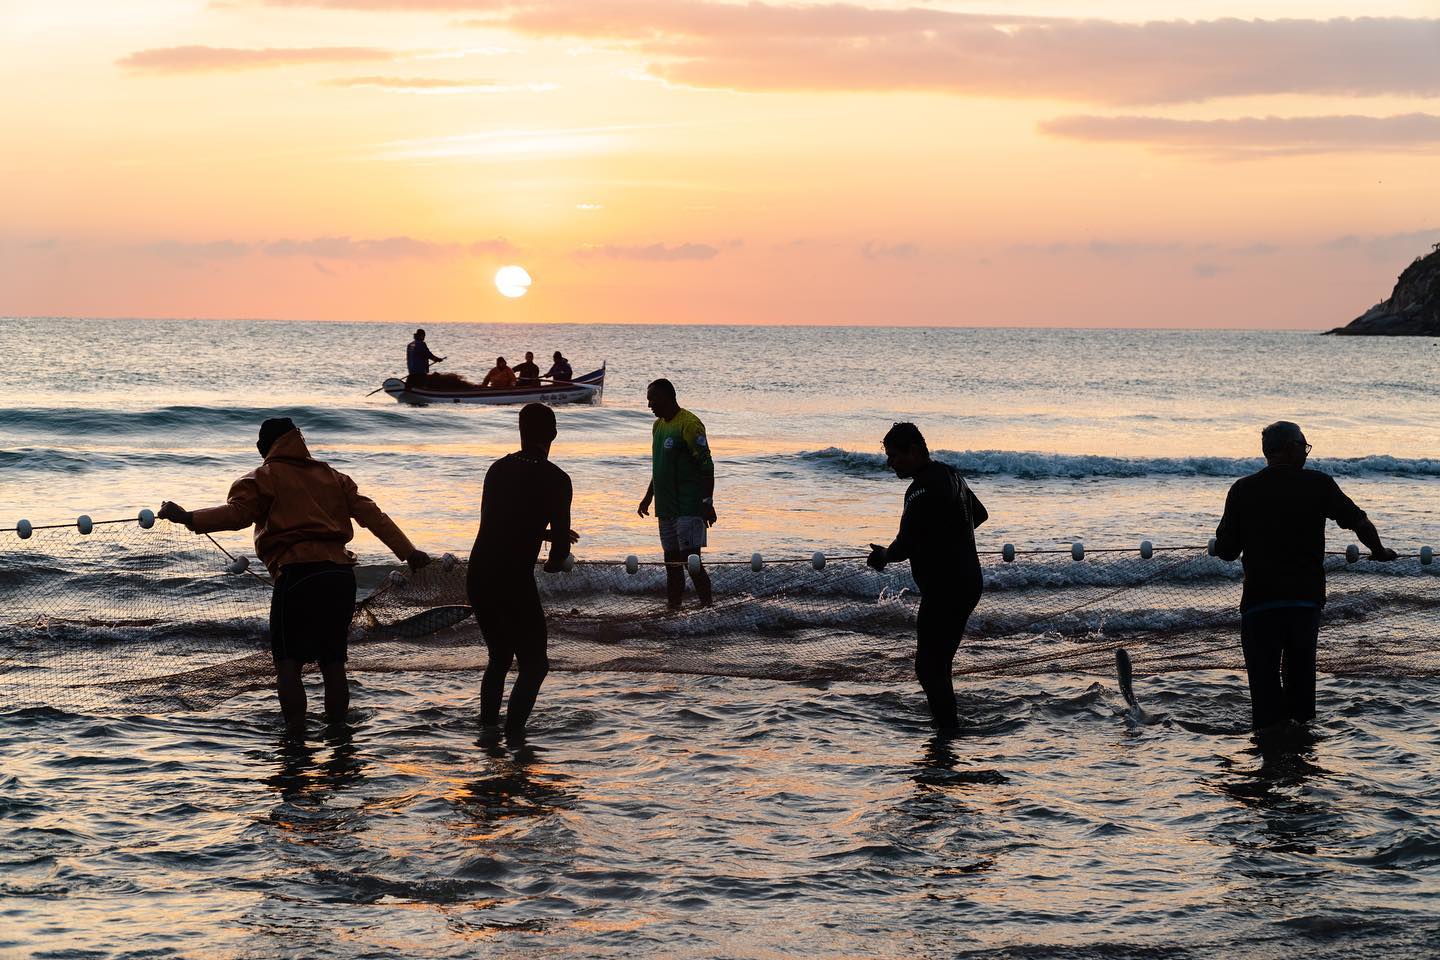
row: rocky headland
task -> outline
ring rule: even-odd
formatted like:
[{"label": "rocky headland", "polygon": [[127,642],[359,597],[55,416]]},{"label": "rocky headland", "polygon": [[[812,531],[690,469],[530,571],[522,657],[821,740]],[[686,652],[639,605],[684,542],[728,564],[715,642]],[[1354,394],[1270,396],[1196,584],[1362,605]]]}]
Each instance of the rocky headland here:
[{"label": "rocky headland", "polygon": [[1430,254],[1415,259],[1400,275],[1390,297],[1379,303],[1345,326],[1326,332],[1335,335],[1411,336],[1440,337],[1440,243],[1436,243]]}]

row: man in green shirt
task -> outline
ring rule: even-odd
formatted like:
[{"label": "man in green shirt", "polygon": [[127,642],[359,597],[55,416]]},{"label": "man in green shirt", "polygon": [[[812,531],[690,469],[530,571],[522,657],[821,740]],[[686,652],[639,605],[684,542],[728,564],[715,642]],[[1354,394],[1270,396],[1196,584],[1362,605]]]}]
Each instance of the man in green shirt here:
[{"label": "man in green shirt", "polygon": [[[668,379],[656,379],[647,389],[647,404],[657,418],[652,429],[652,479],[637,510],[640,517],[647,517],[653,500],[667,569],[667,592],[670,609],[680,608],[688,556],[698,555],[707,544],[707,528],[717,520],[713,503],[714,466],[704,428],[698,417],[678,405],[675,388]],[[691,571],[691,578],[702,605],[712,603],[712,583],[707,571]]]}]

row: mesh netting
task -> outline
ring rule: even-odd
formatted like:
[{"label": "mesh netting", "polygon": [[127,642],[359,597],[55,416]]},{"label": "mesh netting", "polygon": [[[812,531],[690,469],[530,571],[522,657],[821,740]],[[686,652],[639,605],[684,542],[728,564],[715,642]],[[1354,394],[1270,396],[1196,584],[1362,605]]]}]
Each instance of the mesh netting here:
[{"label": "mesh netting", "polygon": [[[216,542],[161,522],[148,531],[131,522],[99,525],[86,537],[73,527],[37,529],[28,540],[0,531],[0,695],[6,703],[100,710],[200,709],[272,682],[267,638],[269,583],[252,572],[229,573],[230,558]],[[537,574],[549,621],[551,666],[561,670],[670,672],[816,681],[834,679],[887,682],[910,678],[914,618],[919,599],[906,565],[873,572],[858,558],[839,558],[816,570],[811,560],[770,562],[757,571],[747,562],[707,561],[717,597],[712,607],[666,608],[663,564],[644,564],[631,574],[623,562],[581,562],[568,574]],[[1066,551],[1020,552],[1011,563],[985,553],[986,592],[972,618],[956,661],[956,673],[1001,676],[1111,672],[1115,648],[1127,647],[1141,674],[1184,669],[1239,668],[1240,565],[1212,558],[1202,547],[1157,550],[1149,560],[1129,551],[1091,551],[1079,562]],[[1440,568],[1410,556],[1388,564],[1327,558],[1330,587],[1319,666],[1331,673],[1440,674]],[[465,564],[449,557],[411,575],[368,566],[359,571],[363,594],[352,627],[350,668],[361,671],[429,671],[482,669],[487,657],[465,597]]]}]

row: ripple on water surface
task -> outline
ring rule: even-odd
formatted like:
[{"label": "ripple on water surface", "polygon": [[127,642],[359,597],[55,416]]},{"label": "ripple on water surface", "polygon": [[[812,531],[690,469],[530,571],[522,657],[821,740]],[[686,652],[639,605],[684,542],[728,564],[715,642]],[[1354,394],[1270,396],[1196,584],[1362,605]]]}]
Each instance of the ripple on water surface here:
[{"label": "ripple on water surface", "polygon": [[806,686],[729,679],[551,675],[528,744],[515,750],[477,737],[474,674],[362,676],[352,727],[285,744],[274,729],[269,695],[248,694],[209,714],[114,718],[18,709],[0,715],[0,840],[5,926],[0,951],[57,956],[191,955],[203,943],[205,956],[458,957],[517,951],[556,955],[1114,957],[1429,955],[1440,934],[1440,813],[1434,802],[1440,705],[1432,682],[1324,680],[1322,718],[1311,737],[1262,751],[1245,735],[1242,678],[1215,673],[1168,676],[1141,684],[1149,723],[1127,724],[1111,686],[1090,680],[962,684],[963,736],[938,740],[926,732],[918,696],[904,687]]}]

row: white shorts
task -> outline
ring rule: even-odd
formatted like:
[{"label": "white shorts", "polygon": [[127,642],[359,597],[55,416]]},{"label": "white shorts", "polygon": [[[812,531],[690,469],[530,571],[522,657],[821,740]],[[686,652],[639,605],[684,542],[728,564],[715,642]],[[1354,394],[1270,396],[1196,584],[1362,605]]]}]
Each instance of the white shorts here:
[{"label": "white shorts", "polygon": [[660,537],[662,548],[666,553],[683,552],[687,554],[707,546],[707,528],[703,517],[695,516],[685,516],[674,518],[662,518],[658,520]]}]

